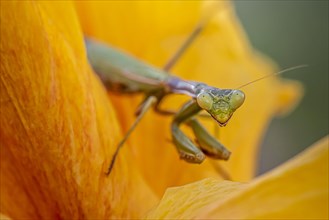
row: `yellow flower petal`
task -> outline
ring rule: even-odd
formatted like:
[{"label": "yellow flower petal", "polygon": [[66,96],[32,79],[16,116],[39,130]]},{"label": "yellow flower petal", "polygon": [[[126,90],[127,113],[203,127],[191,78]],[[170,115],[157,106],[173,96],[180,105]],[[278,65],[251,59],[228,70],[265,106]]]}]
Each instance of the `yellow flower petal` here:
[{"label": "yellow flower petal", "polygon": [[208,178],[203,180],[192,183],[184,186],[168,188],[162,198],[159,204],[147,215],[147,219],[189,219],[199,213],[201,209],[206,207],[213,203],[225,198],[232,193],[239,189],[243,188],[246,184],[236,182],[224,181],[220,181],[212,178]]},{"label": "yellow flower petal", "polygon": [[11,218],[7,217],[9,216],[3,215],[1,212],[0,215],[0,219],[3,220],[11,220]]},{"label": "yellow flower petal", "polygon": [[327,136],[302,153],[278,168],[254,181],[244,190],[223,201],[219,204],[214,204],[206,213],[199,216],[201,218],[215,218],[219,216],[224,219],[276,219],[280,218],[289,219],[328,219],[328,168],[328,164],[329,160],[328,155],[328,136]]},{"label": "yellow flower petal", "polygon": [[[0,137],[1,188],[0,201],[1,213],[16,219],[100,219],[120,217],[135,218],[139,217],[154,204],[156,198],[145,184],[134,166],[130,166],[120,158],[110,179],[104,174],[119,139],[119,127],[103,86],[90,70],[86,57],[82,33],[72,4],[65,2],[53,2],[1,1],[1,67],[0,118],[1,122]],[[131,160],[129,152],[124,150],[122,153],[127,160]]]},{"label": "yellow flower petal", "polygon": [[212,180],[205,180],[188,185],[172,189],[168,189],[158,206],[148,214],[148,218],[194,219],[328,219],[328,152],[328,136],[283,165],[251,182],[246,184],[241,184],[227,181],[223,182]]},{"label": "yellow flower petal", "polygon": [[[179,2],[170,1],[166,2],[132,1],[127,2],[107,1],[96,2],[78,1],[76,6],[83,30],[89,36],[99,39],[130,53],[141,59],[161,68],[175,52],[197,24],[209,11],[205,6],[208,2],[195,1]],[[174,68],[172,72],[184,78],[208,83],[213,86],[224,88],[235,88],[245,83],[275,71],[271,62],[254,53],[242,31],[232,9],[226,1],[217,1],[218,14],[208,23],[202,34],[188,50]],[[257,159],[258,143],[273,115],[290,105],[299,92],[288,84],[283,84],[277,77],[273,77],[245,88],[246,96],[246,103],[235,114],[228,126],[220,130],[220,139],[233,153],[230,161],[220,163],[234,180],[243,181],[249,180],[254,174]],[[137,128],[129,139],[129,148],[142,171],[145,178],[156,193],[160,196],[168,186],[180,185],[207,177],[220,177],[209,161],[205,161],[202,165],[192,165],[180,160],[173,144],[168,141],[171,136],[169,132],[171,119],[150,112]],[[122,126],[126,131],[135,119],[133,106],[137,107],[142,97],[126,97],[109,94],[119,117]],[[179,108],[184,100],[180,97],[170,98],[163,106],[170,108]],[[208,128],[213,129],[214,123],[208,123]]]}]

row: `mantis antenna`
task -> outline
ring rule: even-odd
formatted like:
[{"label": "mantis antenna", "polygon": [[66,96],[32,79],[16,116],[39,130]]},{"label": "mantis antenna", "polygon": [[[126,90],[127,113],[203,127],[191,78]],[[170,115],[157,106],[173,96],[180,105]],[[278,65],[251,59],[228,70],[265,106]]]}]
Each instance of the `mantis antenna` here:
[{"label": "mantis antenna", "polygon": [[277,75],[279,75],[283,73],[297,69],[302,68],[308,67],[308,65],[304,64],[302,65],[300,65],[292,67],[287,68],[275,73],[272,73],[259,78],[249,82],[238,87],[235,89],[240,89],[256,82],[264,79],[270,77]]}]

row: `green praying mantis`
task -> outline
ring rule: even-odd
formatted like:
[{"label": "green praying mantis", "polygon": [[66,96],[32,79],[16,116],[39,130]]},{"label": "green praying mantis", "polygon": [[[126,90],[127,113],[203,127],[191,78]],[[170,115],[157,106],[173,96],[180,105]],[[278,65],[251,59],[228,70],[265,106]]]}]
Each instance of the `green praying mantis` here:
[{"label": "green praying mantis", "polygon": [[[199,82],[184,80],[170,74],[170,70],[201,32],[205,25],[204,21],[199,23],[175,54],[164,67],[163,69],[156,68],[105,44],[89,38],[85,39],[86,48],[89,62],[108,90],[114,91],[124,94],[143,93],[145,98],[136,111],[136,119],[123,138],[118,144],[106,173],[106,175],[110,175],[120,150],[132,132],[148,110],[153,107],[156,112],[160,114],[173,116],[171,127],[172,140],[178,151],[180,158],[190,163],[202,163],[206,155],[211,158],[223,160],[228,160],[230,156],[231,152],[227,149],[214,137],[205,129],[196,117],[203,109],[217,122],[219,126],[224,126],[228,123],[234,112],[245,102],[245,93],[240,88],[267,77],[305,66],[306,65],[297,66],[257,79],[241,86],[237,89],[219,89]],[[183,94],[192,98],[182,106],[180,110],[176,112],[168,110],[161,109],[160,104],[163,98],[172,94]],[[196,139],[196,143],[189,139],[180,128],[180,124],[185,124],[192,128],[194,134]]]}]

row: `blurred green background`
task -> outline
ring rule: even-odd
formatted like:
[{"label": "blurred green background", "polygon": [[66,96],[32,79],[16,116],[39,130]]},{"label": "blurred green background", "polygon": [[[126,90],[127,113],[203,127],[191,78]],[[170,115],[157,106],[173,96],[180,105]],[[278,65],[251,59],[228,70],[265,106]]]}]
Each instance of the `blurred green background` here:
[{"label": "blurred green background", "polygon": [[274,1],[234,1],[236,12],[244,28],[248,35],[252,45],[258,50],[270,57],[282,68],[308,63],[309,67],[297,70],[290,73],[283,74],[281,77],[286,78],[295,79],[303,83],[305,87],[305,95],[298,107],[289,115],[283,118],[277,118],[273,120],[263,141],[260,156],[258,174],[264,173],[282,163],[300,152],[316,141],[328,134],[328,17],[328,1]]}]

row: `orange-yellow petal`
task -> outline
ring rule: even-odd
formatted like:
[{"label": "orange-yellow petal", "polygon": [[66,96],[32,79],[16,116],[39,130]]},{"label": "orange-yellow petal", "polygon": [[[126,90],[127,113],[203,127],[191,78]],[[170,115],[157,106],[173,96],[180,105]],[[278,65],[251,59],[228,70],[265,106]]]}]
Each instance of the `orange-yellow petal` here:
[{"label": "orange-yellow petal", "polygon": [[[142,180],[134,166],[130,166],[118,157],[117,166],[109,178],[104,174],[120,136],[118,124],[104,89],[99,81],[90,70],[86,57],[83,38],[75,12],[73,4],[68,2],[15,1],[1,1],[1,67],[0,118],[1,122],[0,135],[0,188],[0,212],[14,219],[101,219],[120,217],[138,218],[155,203],[156,198]],[[122,153],[127,160],[131,160],[129,153],[126,149]]]},{"label": "orange-yellow petal", "polygon": [[0,219],[3,220],[11,220],[11,218],[7,217],[9,216],[3,215],[1,212],[0,215]]},{"label": "orange-yellow petal", "polygon": [[205,208],[211,204],[219,201],[225,198],[235,191],[243,188],[246,184],[236,182],[226,181],[220,181],[216,179],[211,178],[207,178],[187,185],[176,187],[168,188],[162,198],[159,204],[152,210],[147,214],[147,219],[189,219],[195,216],[204,208]]},{"label": "orange-yellow petal", "polygon": [[[76,3],[77,10],[84,33],[95,38],[106,42],[161,68],[175,52],[197,24],[210,11],[206,4],[213,4],[218,13],[209,21],[201,35],[179,61],[172,71],[183,78],[205,82],[220,88],[235,88],[245,83],[275,71],[271,62],[254,52],[249,44],[229,3],[224,1],[207,2],[195,1],[178,2],[174,1],[164,2],[135,1],[131,2],[106,1],[96,2],[81,1]],[[273,77],[245,88],[246,96],[246,102],[234,115],[227,127],[220,129],[220,139],[233,153],[230,161],[220,163],[234,180],[243,181],[249,180],[254,175],[257,158],[258,144],[274,114],[288,106],[298,94],[289,84],[284,84],[277,77]],[[162,195],[163,191],[169,186],[184,184],[207,177],[221,178],[209,162],[205,161],[202,165],[192,165],[180,160],[174,146],[170,141],[170,119],[150,112],[133,133],[129,141],[129,148],[133,153],[147,181],[158,195]],[[137,107],[142,97],[125,97],[109,94],[125,132],[133,122],[135,109],[131,106]],[[165,107],[178,109],[185,99],[180,96],[171,98],[164,103]],[[208,128],[212,130],[214,126],[213,122],[208,122]]]},{"label": "orange-yellow petal", "polygon": [[328,219],[328,170],[328,165],[329,161],[328,154],[328,137],[321,140],[297,156],[281,166],[249,183],[241,184],[227,181],[223,182],[212,180],[205,180],[188,185],[172,189],[168,189],[158,206],[148,214],[148,218],[153,219],[162,219],[166,218],[177,219]]}]

